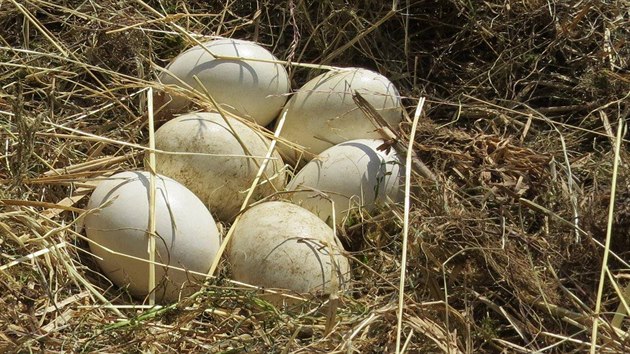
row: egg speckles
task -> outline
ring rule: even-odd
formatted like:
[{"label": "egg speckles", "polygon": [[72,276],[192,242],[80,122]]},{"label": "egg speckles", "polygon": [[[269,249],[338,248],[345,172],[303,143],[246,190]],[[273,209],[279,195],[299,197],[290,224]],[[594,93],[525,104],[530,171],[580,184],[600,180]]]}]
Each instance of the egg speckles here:
[{"label": "egg speckles", "polygon": [[[228,254],[234,279],[240,281],[266,288],[286,289],[299,294],[330,294],[331,280],[334,275],[338,290],[346,289],[349,278],[349,262],[341,253],[339,243],[331,228],[310,212],[298,206],[284,202],[275,201],[258,204],[244,212],[235,227]],[[270,300],[276,303],[281,302],[282,298],[278,296],[269,296]]]},{"label": "egg speckles", "polygon": [[[271,142],[259,133],[232,117],[223,118],[217,113],[202,112],[182,115],[166,123],[156,131],[156,148],[170,153],[156,153],[156,168],[157,172],[177,180],[187,187],[199,197],[216,217],[223,221],[230,222],[238,212],[265,156]],[[251,201],[257,200],[284,188],[285,178],[284,164],[279,154],[274,151],[273,160],[269,161],[264,175],[256,189]]]}]

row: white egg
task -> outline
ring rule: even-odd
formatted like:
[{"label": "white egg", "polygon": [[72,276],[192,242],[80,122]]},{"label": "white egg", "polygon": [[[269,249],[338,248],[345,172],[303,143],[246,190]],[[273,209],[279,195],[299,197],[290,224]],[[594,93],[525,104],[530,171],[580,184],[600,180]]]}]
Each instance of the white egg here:
[{"label": "white egg", "polygon": [[[122,254],[148,260],[148,244],[150,176],[148,172],[124,172],[116,174],[99,184],[92,194],[88,204],[88,209],[95,209],[85,217],[85,227],[87,236],[91,241],[90,248],[103,272],[118,286],[127,288],[132,295],[142,297],[148,294],[149,276],[149,263],[120,255]],[[217,253],[220,242],[220,235],[213,218],[205,206],[193,193],[177,182],[169,178],[157,175],[156,180],[155,208],[156,226],[156,262],[204,274],[208,271]],[[180,294],[186,295],[198,290],[204,277],[183,271],[156,265],[156,298],[161,302],[175,302]],[[107,250],[119,253],[115,254]]]},{"label": "white egg", "polygon": [[[349,261],[340,253],[342,249],[332,229],[310,212],[298,206],[286,202],[272,201],[256,205],[244,212],[235,227],[228,251],[228,256],[234,280],[266,288],[285,289],[298,294],[329,294],[333,275],[337,281],[339,291],[347,288],[350,275]],[[282,303],[282,297],[278,295],[268,295],[267,299],[274,304]]]},{"label": "white egg", "polygon": [[[352,96],[356,90],[374,107],[389,124],[395,127],[402,119],[402,107],[399,93],[393,84],[385,77],[377,73],[364,69],[351,68],[338,71],[330,71],[319,76],[306,83],[287,103],[283,110],[282,114],[286,113],[286,120],[280,136],[303,147],[306,151],[315,155],[336,144],[353,139],[370,138],[377,139],[381,137],[374,126],[355,103]],[[280,152],[290,160],[295,161],[300,154],[282,143]],[[308,153],[304,158],[309,159]]]},{"label": "white egg", "polygon": [[400,187],[403,180],[403,169],[398,154],[392,149],[388,152],[376,149],[385,141],[374,139],[360,139],[348,141],[334,146],[323,152],[304,166],[287,185],[287,190],[296,192],[290,194],[291,200],[317,215],[332,226],[333,205],[330,201],[334,202],[335,220],[337,224],[342,224],[352,210],[373,211],[376,205],[389,201],[398,202],[402,196]]},{"label": "white egg", "polygon": [[[206,97],[205,92],[193,77],[196,76],[211,95],[223,108],[232,113],[256,122],[264,126],[271,122],[278,115],[287,99],[287,95],[290,91],[290,84],[286,70],[281,64],[270,62],[279,60],[266,49],[253,42],[234,39],[217,39],[192,47],[178,56],[165,68],[171,73],[160,73],[159,79],[162,83],[184,87],[180,81],[194,88],[202,97]],[[180,111],[190,102],[186,96],[173,94],[167,109]],[[227,59],[217,58],[212,55],[223,57],[235,57],[247,59]]]},{"label": "white egg", "polygon": [[[230,125],[217,113],[188,113],[169,121],[155,132],[156,148],[163,151],[211,154],[211,155],[172,154],[156,153],[156,172],[172,178],[184,185],[197,195],[217,218],[230,223],[239,211],[249,189],[266,155],[271,142],[259,133],[232,117],[226,117]],[[283,160],[275,151],[250,201],[258,200],[284,188],[286,179]]]}]

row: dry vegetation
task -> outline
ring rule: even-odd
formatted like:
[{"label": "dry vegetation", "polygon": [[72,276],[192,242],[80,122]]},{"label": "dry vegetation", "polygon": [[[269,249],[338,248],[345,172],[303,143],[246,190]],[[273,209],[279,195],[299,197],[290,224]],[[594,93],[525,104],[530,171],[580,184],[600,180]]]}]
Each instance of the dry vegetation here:
[{"label": "dry vegetation", "polygon": [[[427,98],[414,143],[417,154],[437,177],[436,183],[414,174],[402,332],[406,352],[572,352],[589,350],[593,340],[599,352],[628,352],[628,321],[614,314],[622,302],[630,274],[630,157],[623,139],[618,172],[613,173],[617,127],[630,117],[630,3],[626,1],[514,1],[412,0],[390,2],[363,0],[348,5],[341,1],[63,0],[0,0],[0,327],[0,351],[163,352],[314,352],[375,353],[395,351],[402,242],[402,206],[365,218],[339,231],[352,240],[354,293],[342,297],[335,317],[319,312],[287,314],[258,301],[255,291],[229,284],[226,268],[196,297],[162,309],[128,308],[134,302],[100,275],[77,226],[90,189],[90,180],[114,171],[142,167],[142,147],[147,145],[146,87],[153,86],[157,70],[202,35],[217,35],[259,41],[281,58],[298,63],[367,67],[388,76],[400,90],[411,115],[422,95]],[[603,291],[598,297],[612,183],[616,181],[611,241]],[[294,88],[321,71],[294,64],[289,66]],[[409,121],[400,125],[401,136],[409,137]],[[591,333],[596,318],[599,322],[595,341]],[[326,331],[329,319],[335,326]]]}]

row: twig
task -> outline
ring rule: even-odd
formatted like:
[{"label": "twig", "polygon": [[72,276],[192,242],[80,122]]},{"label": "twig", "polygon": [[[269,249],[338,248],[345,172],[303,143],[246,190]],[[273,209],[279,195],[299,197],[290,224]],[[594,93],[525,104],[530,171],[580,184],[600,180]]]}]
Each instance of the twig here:
[{"label": "twig", "polygon": [[45,248],[29,254],[14,260],[6,264],[0,266],[0,272],[2,272],[9,268],[24,262],[28,261],[45,254],[51,252],[51,250],[64,247],[68,244],[65,242],[61,242],[63,243],[56,244],[50,247]]},{"label": "twig", "polygon": [[[353,98],[357,105],[370,120],[387,144],[391,144],[398,153],[402,156],[406,154],[407,149],[400,134],[396,132],[389,124],[366,99],[362,97],[358,91],[355,91]],[[412,149],[407,152],[411,154],[411,165],[414,170],[422,176],[434,182],[437,182],[437,178],[431,171],[417,156],[414,150]]]},{"label": "twig", "polygon": [[594,313],[596,317],[593,324],[590,353],[592,354],[596,354],[596,347],[598,332],[599,319],[605,278],[606,273],[612,233],[612,229],[614,218],[614,211],[616,192],[616,188],[620,155],[620,150],[624,125],[624,121],[620,118],[618,122],[618,128],[615,148],[612,179],[611,186],[609,208],[604,254],[603,256],[597,295],[597,300]]},{"label": "twig", "polygon": [[573,190],[573,176],[571,168],[571,163],[568,156],[567,148],[566,143],[564,137],[557,127],[553,126],[554,130],[559,134],[566,166],[567,174],[567,185],[570,199],[573,210],[573,222],[574,226],[575,240],[576,244],[580,242],[579,223],[579,215],[577,207],[577,197]]},{"label": "twig", "polygon": [[151,149],[149,153],[150,180],[149,193],[149,227],[147,231],[149,260],[149,279],[148,283],[149,301],[149,305],[155,305],[155,295],[156,291],[155,286],[155,252],[156,244],[155,240],[156,230],[156,217],[155,213],[156,203],[156,156],[154,151],[155,147],[155,133],[153,107],[153,89],[150,87],[147,93],[148,107],[149,133],[149,148]]},{"label": "twig", "polygon": [[404,290],[406,274],[409,227],[409,223],[411,188],[411,170],[413,146],[415,135],[420,115],[424,106],[425,98],[421,97],[415,112],[412,125],[406,157],[405,182],[404,218],[403,227],[403,237],[401,266],[400,275],[399,294],[397,330],[396,343],[396,353],[400,354],[401,346],[402,323],[404,308]]}]

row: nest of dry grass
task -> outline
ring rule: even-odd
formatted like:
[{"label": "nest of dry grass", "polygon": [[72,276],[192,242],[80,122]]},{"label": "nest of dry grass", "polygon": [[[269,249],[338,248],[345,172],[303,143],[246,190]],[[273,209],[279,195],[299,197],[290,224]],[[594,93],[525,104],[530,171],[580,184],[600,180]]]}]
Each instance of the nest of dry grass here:
[{"label": "nest of dry grass", "polygon": [[[406,352],[572,352],[593,349],[599,352],[628,352],[628,342],[624,305],[630,301],[627,290],[630,273],[630,159],[623,130],[618,169],[614,170],[617,128],[628,120],[630,96],[630,3],[623,0],[604,2],[415,0],[387,2],[362,0],[350,5],[340,2],[272,1],[210,2],[193,0],[79,1],[9,0],[0,3],[0,134],[2,141],[0,160],[0,351],[168,352],[345,352],[375,353],[396,351],[398,298],[403,295],[402,344]],[[422,96],[427,98],[414,143],[414,151],[436,176],[436,182],[413,174],[404,292],[399,291],[403,244],[403,206],[368,217],[339,231],[352,240],[354,292],[341,298],[336,313],[287,314],[260,302],[255,291],[230,284],[226,272],[209,281],[205,292],[166,308],[137,308],[99,272],[76,225],[95,177],[142,166],[141,156],[148,139],[146,88],[155,85],[156,66],[163,66],[200,35],[218,35],[259,41],[279,57],[292,62],[365,67],[387,75],[403,93],[410,115]],[[297,65],[289,66],[294,88],[320,72]],[[399,126],[403,144],[408,144],[411,126],[408,121]],[[605,259],[604,286],[598,289]],[[615,209],[609,221],[609,205]]]}]

